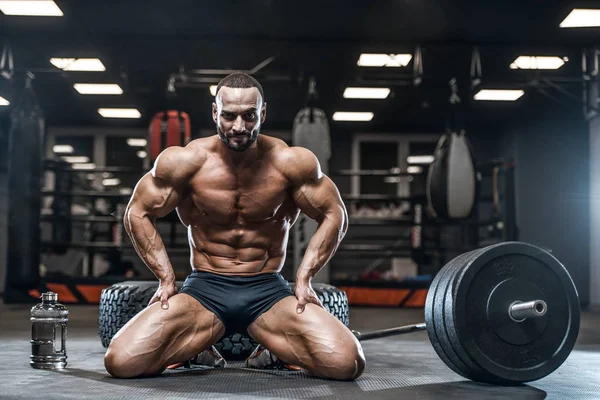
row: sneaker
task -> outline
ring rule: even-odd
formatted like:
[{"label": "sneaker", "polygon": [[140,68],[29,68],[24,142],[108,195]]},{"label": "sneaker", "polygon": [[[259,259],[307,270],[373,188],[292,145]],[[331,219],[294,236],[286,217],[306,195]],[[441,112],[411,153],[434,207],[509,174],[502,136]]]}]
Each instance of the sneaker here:
[{"label": "sneaker", "polygon": [[273,354],[269,350],[265,348],[260,345],[258,345],[252,353],[246,360],[244,364],[244,367],[248,368],[276,370],[284,370],[299,371],[302,369],[296,365],[287,364],[280,360]]},{"label": "sneaker", "polygon": [[182,367],[188,368],[192,368],[192,366],[203,366],[215,368],[223,368],[227,365],[227,361],[225,360],[214,346],[209,349],[205,350],[196,356],[191,359],[184,362],[174,364],[167,367],[167,369],[174,369]]}]

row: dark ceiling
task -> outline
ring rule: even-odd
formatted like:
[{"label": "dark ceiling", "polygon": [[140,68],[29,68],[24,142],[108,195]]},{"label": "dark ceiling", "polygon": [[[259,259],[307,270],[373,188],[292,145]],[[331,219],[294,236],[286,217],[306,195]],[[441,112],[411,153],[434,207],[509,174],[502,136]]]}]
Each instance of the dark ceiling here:
[{"label": "dark ceiling", "polygon": [[[209,84],[218,82],[222,74],[193,75],[194,69],[226,69],[249,70],[272,56],[272,61],[256,73],[266,92],[268,120],[264,130],[290,128],[295,114],[305,103],[309,77],[315,77],[319,94],[318,105],[331,116],[334,111],[373,111],[376,117],[369,123],[337,123],[360,131],[412,129],[441,129],[449,95],[448,80],[457,76],[469,120],[474,124],[495,124],[531,107],[537,99],[548,102],[548,97],[531,86],[531,81],[548,78],[573,95],[573,99],[553,88],[547,88],[557,102],[576,102],[581,95],[581,50],[598,42],[600,29],[560,29],[559,24],[574,7],[594,7],[594,3],[547,0],[459,1],[444,0],[314,1],[291,2],[270,0],[229,1],[169,1],[55,0],[66,16],[59,18],[0,16],[0,36],[10,42],[18,71],[31,70],[36,74],[35,86],[50,125],[146,126],[154,113],[167,106],[176,106],[190,113],[195,128],[211,128]],[[470,66],[474,45],[480,51],[482,67],[482,87],[518,87],[527,89],[526,96],[516,103],[470,102]],[[360,68],[355,64],[361,52],[414,53],[418,45],[423,51],[423,83],[417,87],[413,85],[413,61],[405,68]],[[569,62],[559,70],[536,73],[512,70],[508,66],[519,55],[557,55],[569,58]],[[59,73],[49,62],[50,57],[100,57],[108,69],[101,73]],[[392,95],[386,100],[356,101],[341,98],[347,85],[392,87]],[[71,86],[77,82],[120,83],[125,90],[124,96],[81,96]],[[132,106],[141,110],[143,119],[130,121],[107,121],[97,114],[98,107]],[[202,84],[182,85],[178,79],[176,103],[168,103],[165,95],[168,79],[182,71],[188,76],[204,79]]]}]

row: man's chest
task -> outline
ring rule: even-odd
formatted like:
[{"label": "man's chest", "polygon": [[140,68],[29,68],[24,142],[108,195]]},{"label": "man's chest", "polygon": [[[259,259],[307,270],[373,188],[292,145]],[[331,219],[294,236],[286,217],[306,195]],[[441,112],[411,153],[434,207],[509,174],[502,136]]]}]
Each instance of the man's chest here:
[{"label": "man's chest", "polygon": [[225,223],[233,219],[249,221],[263,221],[275,216],[283,204],[290,201],[289,182],[280,172],[273,168],[262,168],[242,170],[234,173],[224,168],[215,168],[202,171],[191,181],[191,199],[203,216]]}]

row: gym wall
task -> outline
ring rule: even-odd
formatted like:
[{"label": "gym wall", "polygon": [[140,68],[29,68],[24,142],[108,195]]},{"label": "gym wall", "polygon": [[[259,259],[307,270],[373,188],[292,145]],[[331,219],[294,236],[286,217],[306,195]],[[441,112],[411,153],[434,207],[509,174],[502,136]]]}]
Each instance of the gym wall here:
[{"label": "gym wall", "polygon": [[551,103],[537,111],[530,107],[527,117],[522,117],[517,120],[514,127],[504,134],[500,143],[500,151],[504,156],[513,157],[516,163],[515,178],[516,182],[517,222],[520,231],[519,240],[532,243],[549,249],[568,269],[577,287],[583,305],[590,303],[590,205],[588,199],[590,195],[590,152],[588,123],[584,120],[581,107],[572,104],[566,105],[558,105]]},{"label": "gym wall", "polygon": [[600,308],[600,247],[597,245],[600,241],[600,117],[596,117],[594,120],[590,121],[589,137],[590,171],[590,218],[589,222],[590,234],[590,252],[589,250],[590,262],[590,305],[594,308]]},{"label": "gym wall", "polygon": [[0,113],[0,293],[4,292],[6,276],[6,263],[7,251],[6,247],[8,235],[8,156],[9,138],[8,131],[3,124],[7,122],[5,117],[6,111],[4,113]]}]

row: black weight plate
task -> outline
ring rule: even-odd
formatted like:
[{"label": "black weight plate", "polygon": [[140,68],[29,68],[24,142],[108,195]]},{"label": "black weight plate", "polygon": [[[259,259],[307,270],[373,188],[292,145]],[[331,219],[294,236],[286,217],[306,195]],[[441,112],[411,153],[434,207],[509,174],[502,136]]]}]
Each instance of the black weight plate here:
[{"label": "black weight plate", "polygon": [[438,288],[444,295],[442,302],[437,305],[436,314],[441,319],[444,329],[445,337],[442,341],[442,346],[447,349],[451,349],[452,353],[456,355],[466,367],[464,377],[474,380],[480,380],[485,377],[485,373],[477,363],[472,359],[461,345],[456,339],[455,324],[456,317],[454,313],[454,302],[453,283],[457,275],[460,275],[463,270],[479,256],[485,249],[478,249],[469,253],[458,263],[452,264],[452,271],[449,272],[449,279],[444,281],[445,287]]},{"label": "black weight plate", "polygon": [[[580,308],[578,295],[572,279],[562,264],[548,252],[530,244],[518,242],[507,242],[487,247],[468,266],[455,276],[453,294],[454,299],[453,308],[455,337],[452,341],[460,344],[473,361],[485,371],[485,376],[472,379],[488,383],[509,384],[533,381],[548,375],[562,365],[572,350],[578,335],[580,322]],[[536,330],[527,344],[514,345],[497,334],[498,327],[489,321],[487,311],[490,296],[500,283],[508,280],[519,280],[515,287],[514,300],[529,301],[542,294],[546,297],[541,299],[547,303],[547,320],[545,326]]]},{"label": "black weight plate", "polygon": [[443,302],[444,298],[446,283],[451,274],[454,270],[454,266],[461,264],[463,259],[467,257],[470,253],[465,253],[456,257],[445,265],[436,275],[430,286],[426,299],[425,312],[425,320],[428,334],[431,343],[439,357],[448,367],[461,376],[467,377],[471,374],[468,368],[453,351],[452,347],[448,345],[448,340],[443,323],[443,318],[440,318],[440,306]]}]

